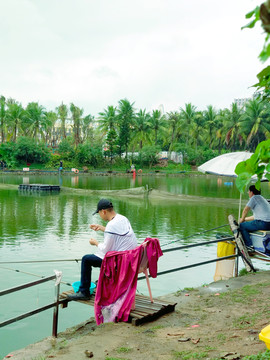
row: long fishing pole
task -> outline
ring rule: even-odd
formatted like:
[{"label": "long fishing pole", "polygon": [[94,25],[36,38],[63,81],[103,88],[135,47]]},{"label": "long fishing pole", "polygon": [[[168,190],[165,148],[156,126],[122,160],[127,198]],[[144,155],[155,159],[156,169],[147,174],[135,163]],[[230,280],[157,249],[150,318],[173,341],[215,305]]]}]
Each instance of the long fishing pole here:
[{"label": "long fishing pole", "polygon": [[[18,272],[18,273],[22,273],[28,275],[34,276],[40,278],[45,278],[45,276],[40,275],[28,272],[27,272],[20,270],[6,267],[0,266],[1,270],[2,269]],[[67,282],[61,281],[61,283],[69,286],[72,286],[72,284]]]},{"label": "long fishing pole", "polygon": [[32,260],[16,261],[8,261],[0,262],[0,264],[5,264],[14,263],[18,264],[23,263],[37,263],[58,262],[65,262],[74,261],[78,262],[82,260],[80,259],[56,259],[54,260]]},{"label": "long fishing pole", "polygon": [[194,234],[184,237],[183,238],[171,241],[166,244],[162,244],[162,247],[169,245],[173,243],[174,243],[185,240],[192,237],[199,235],[201,235],[208,232],[215,230],[216,230],[223,227],[228,226],[228,224],[223,224],[225,225],[218,226],[218,227],[207,230],[201,231],[203,232],[198,232]]}]

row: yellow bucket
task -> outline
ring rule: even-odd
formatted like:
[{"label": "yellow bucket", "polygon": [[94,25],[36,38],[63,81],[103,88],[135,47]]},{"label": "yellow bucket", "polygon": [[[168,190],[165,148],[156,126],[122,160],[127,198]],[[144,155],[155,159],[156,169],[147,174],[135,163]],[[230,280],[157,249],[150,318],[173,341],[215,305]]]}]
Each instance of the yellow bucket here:
[{"label": "yellow bucket", "polygon": [[267,326],[263,329],[261,331],[259,335],[259,339],[265,342],[265,344],[268,350],[269,348],[270,350],[270,325]]}]

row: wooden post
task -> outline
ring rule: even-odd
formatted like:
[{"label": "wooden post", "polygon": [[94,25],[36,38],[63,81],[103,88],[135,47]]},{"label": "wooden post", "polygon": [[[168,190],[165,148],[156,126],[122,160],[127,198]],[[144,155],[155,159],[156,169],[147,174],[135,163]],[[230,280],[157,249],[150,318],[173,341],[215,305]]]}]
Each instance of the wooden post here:
[{"label": "wooden post", "polygon": [[59,302],[60,286],[60,282],[56,285],[55,286],[55,304],[53,316],[53,324],[52,335],[53,337],[57,337],[58,322]]}]

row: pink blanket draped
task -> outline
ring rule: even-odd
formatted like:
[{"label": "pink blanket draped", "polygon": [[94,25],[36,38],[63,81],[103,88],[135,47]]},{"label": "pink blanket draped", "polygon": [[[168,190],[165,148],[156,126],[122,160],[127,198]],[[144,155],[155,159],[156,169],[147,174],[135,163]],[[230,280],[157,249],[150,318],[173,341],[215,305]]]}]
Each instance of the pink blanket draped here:
[{"label": "pink blanket draped", "polygon": [[129,314],[135,299],[137,284],[137,279],[139,271],[142,271],[141,264],[142,255],[146,247],[147,256],[148,260],[149,272],[152,277],[157,277],[157,262],[162,253],[158,239],[154,238],[145,238],[144,243],[132,250],[117,252],[116,251],[108,252],[103,259],[96,291],[95,302],[94,307],[96,322],[98,325],[104,322],[121,321],[128,321]]}]

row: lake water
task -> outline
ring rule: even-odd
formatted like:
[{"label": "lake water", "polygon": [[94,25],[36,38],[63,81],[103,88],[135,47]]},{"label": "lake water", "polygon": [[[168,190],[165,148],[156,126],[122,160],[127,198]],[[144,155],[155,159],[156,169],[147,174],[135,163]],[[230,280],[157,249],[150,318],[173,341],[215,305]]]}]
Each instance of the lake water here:
[{"label": "lake water", "polygon": [[[54,194],[22,193],[16,190],[0,190],[0,210],[1,216],[0,239],[0,256],[1,290],[36,280],[38,276],[52,276],[55,268],[63,272],[63,281],[70,283],[80,279],[80,263],[71,259],[80,259],[84,254],[94,252],[95,248],[89,245],[88,239],[93,236],[102,241],[102,233],[96,233],[88,228],[91,223],[101,223],[99,216],[92,214],[100,197],[96,194],[92,196],[72,195],[64,193]],[[181,201],[176,198],[173,202],[165,197],[157,199],[150,198],[112,198],[116,211],[128,217],[140,243],[147,237],[158,237],[163,248],[214,239],[218,231],[230,234],[229,226],[209,232],[203,231],[215,228],[227,223],[227,216],[232,212],[237,218],[239,193],[235,186],[234,179],[211,176],[158,176],[152,174],[148,176],[138,176],[135,180],[130,176],[102,176],[84,175],[74,176],[66,175],[30,176],[0,175],[0,183],[11,184],[34,183],[59,184],[63,186],[87,189],[108,190],[145,186],[178,195],[182,194],[198,196],[197,201]],[[17,349],[51,335],[53,310],[51,309],[0,329],[0,358]],[[5,296],[0,297],[0,321],[6,320],[54,301],[54,285],[52,281],[38,286]],[[215,263],[162,276],[155,279],[150,279],[153,296],[163,295],[187,287],[192,287],[212,282],[216,265]],[[171,269],[216,257],[216,244],[167,253],[159,259],[159,271]],[[66,309],[59,309],[59,332],[88,319],[93,316],[93,308],[72,301]],[[63,262],[15,263],[21,261],[32,261],[34,260],[73,260]],[[262,188],[264,197],[270,198],[270,190],[269,183],[263,183]],[[145,281],[138,281],[138,291],[147,294]],[[256,267],[267,268],[266,263],[256,262]],[[94,269],[93,280],[98,279],[98,270]],[[62,284],[61,291],[70,290],[69,286]],[[247,202],[247,193],[243,197],[243,202]],[[198,235],[185,239],[192,234]]]}]

